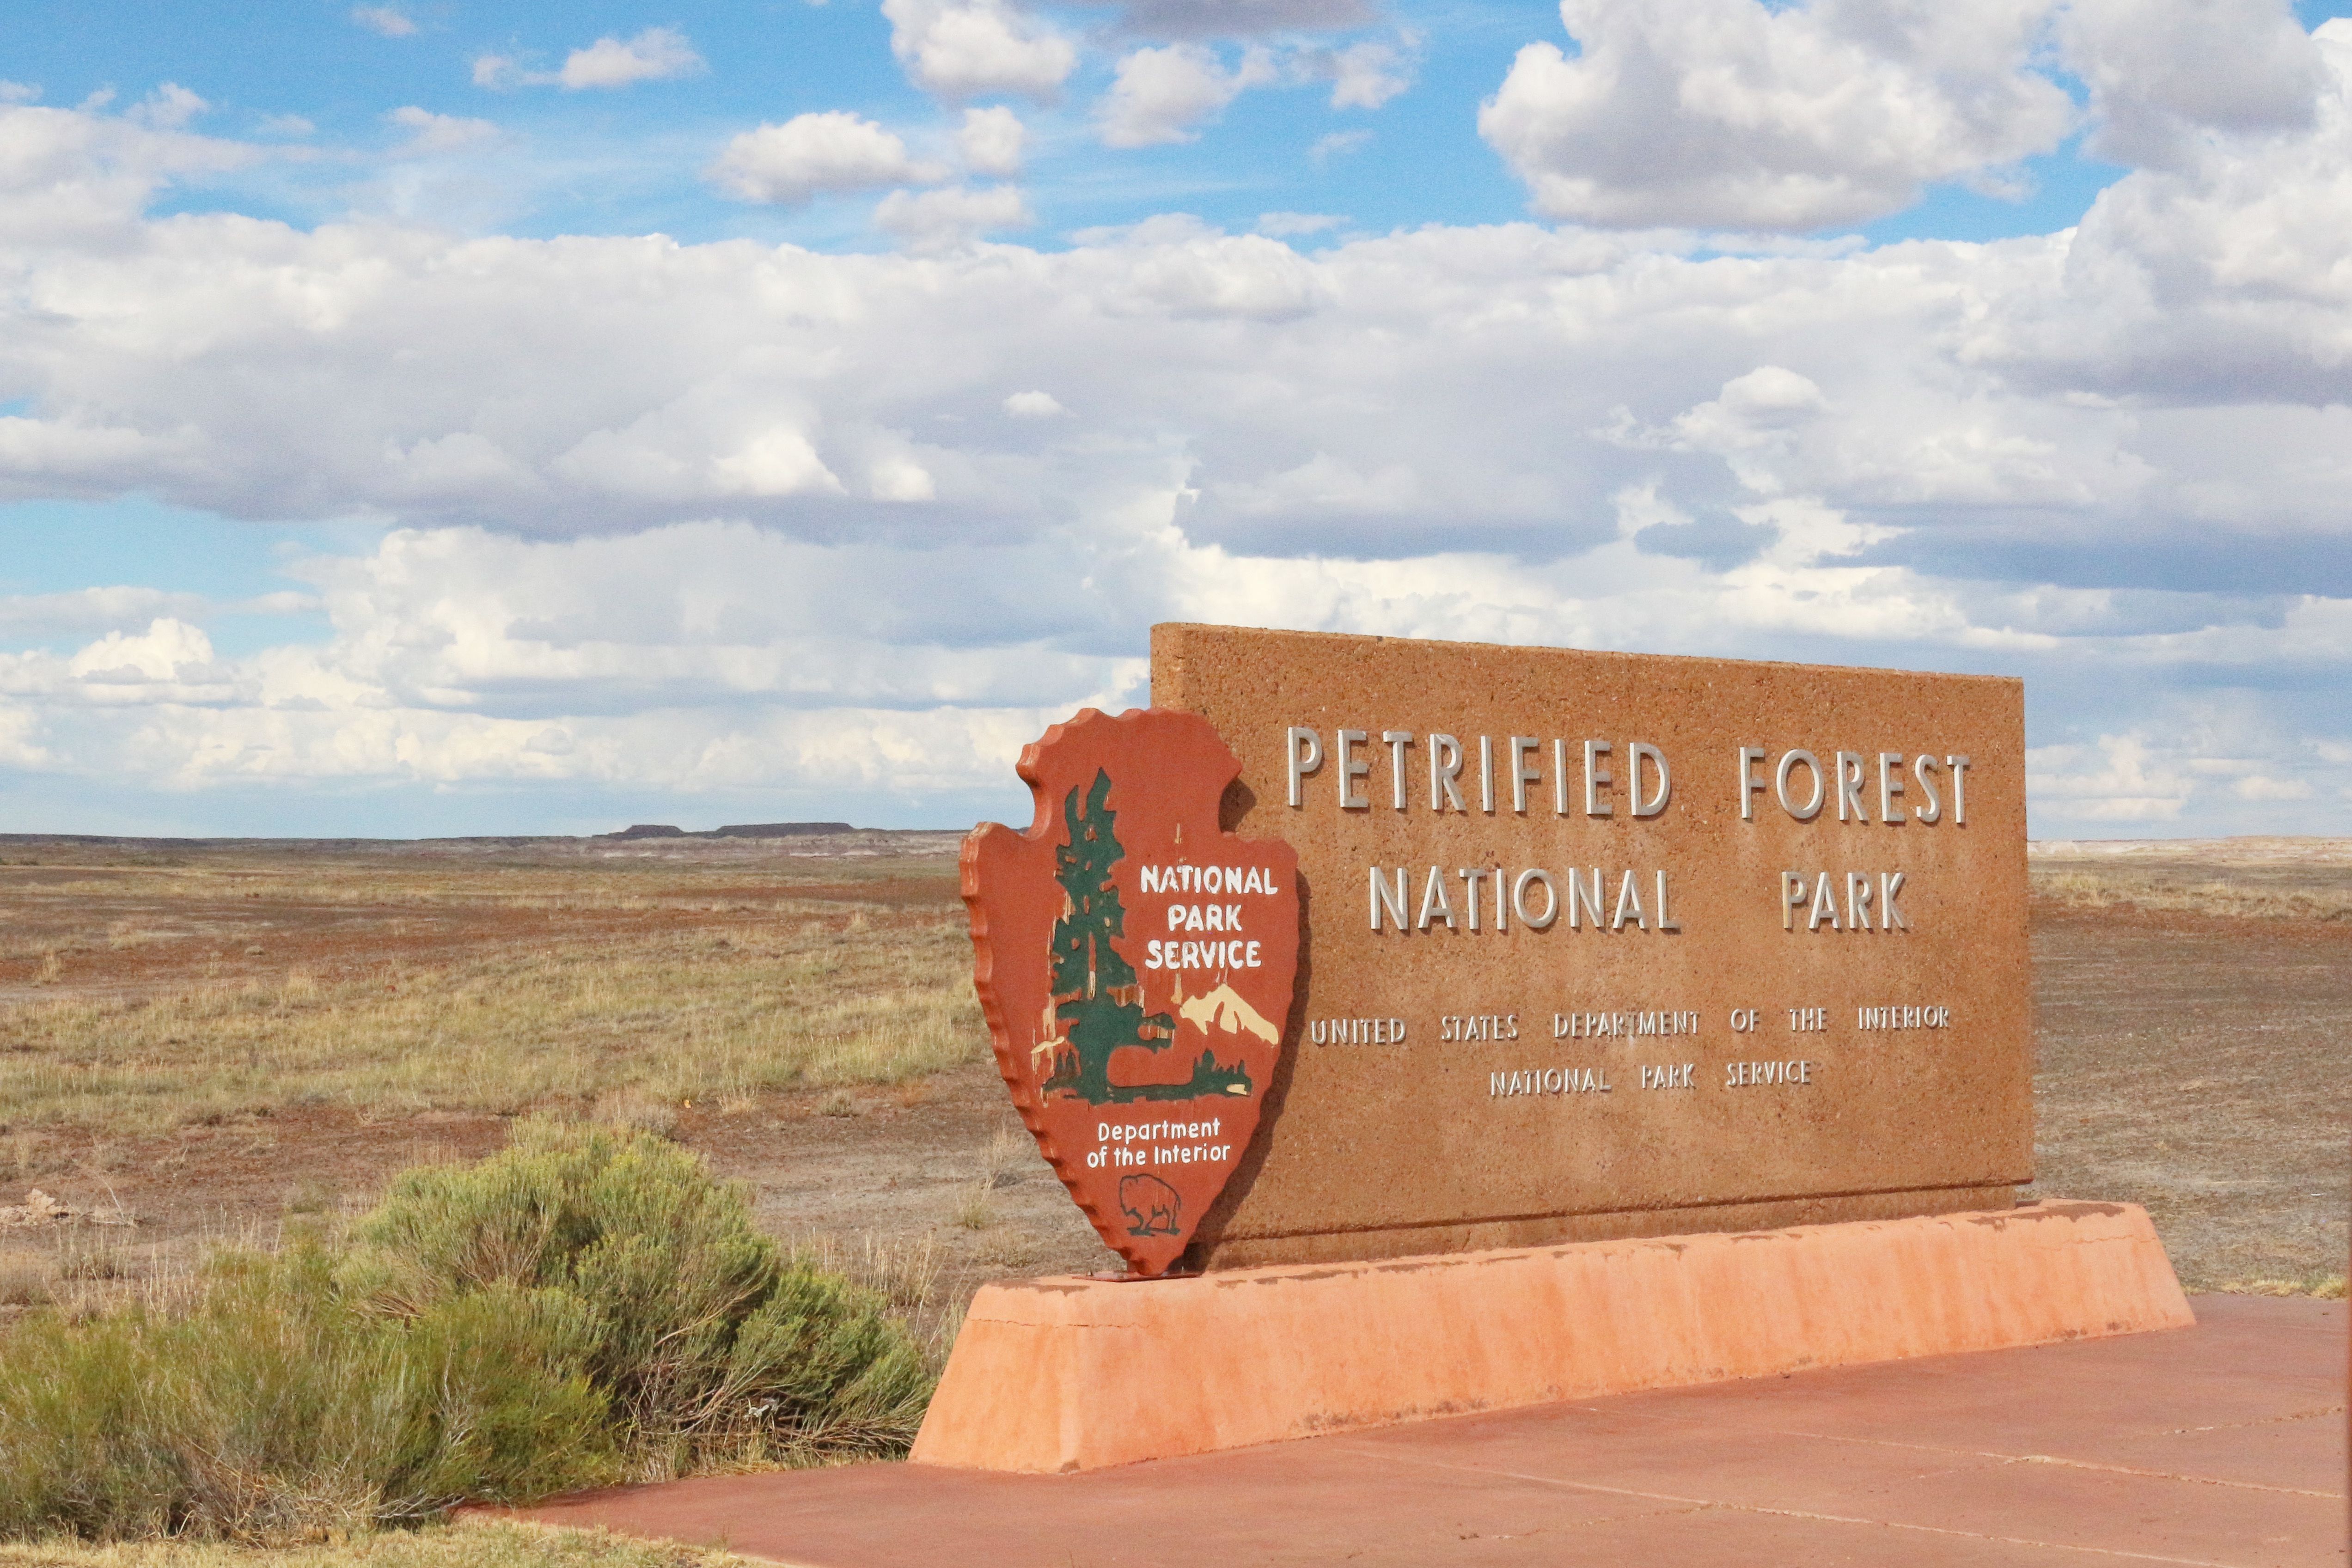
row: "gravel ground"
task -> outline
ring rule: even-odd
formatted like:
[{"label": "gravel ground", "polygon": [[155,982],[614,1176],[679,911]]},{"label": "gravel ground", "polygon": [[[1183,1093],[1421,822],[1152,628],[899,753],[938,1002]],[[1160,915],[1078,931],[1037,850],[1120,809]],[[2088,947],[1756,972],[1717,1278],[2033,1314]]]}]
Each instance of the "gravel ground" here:
[{"label": "gravel ground", "polygon": [[2192,1289],[2243,1288],[2267,1281],[2311,1284],[2347,1273],[2347,1180],[2352,1178],[2352,930],[2344,923],[2201,916],[2187,912],[2080,908],[2036,899],[2033,932],[2040,1053],[2037,1074],[2038,1183],[2027,1195],[2138,1202],[2148,1208],[2184,1281]]}]

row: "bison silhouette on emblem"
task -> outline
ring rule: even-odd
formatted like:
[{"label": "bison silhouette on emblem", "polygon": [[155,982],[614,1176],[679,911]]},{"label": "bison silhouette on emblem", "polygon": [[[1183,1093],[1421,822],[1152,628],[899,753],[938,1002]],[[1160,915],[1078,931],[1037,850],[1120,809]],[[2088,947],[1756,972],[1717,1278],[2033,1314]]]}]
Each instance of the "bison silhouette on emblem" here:
[{"label": "bison silhouette on emblem", "polygon": [[1181,1205],[1181,1196],[1170,1184],[1154,1176],[1132,1173],[1120,1179],[1118,1202],[1129,1223],[1129,1235],[1138,1237],[1178,1234]]}]

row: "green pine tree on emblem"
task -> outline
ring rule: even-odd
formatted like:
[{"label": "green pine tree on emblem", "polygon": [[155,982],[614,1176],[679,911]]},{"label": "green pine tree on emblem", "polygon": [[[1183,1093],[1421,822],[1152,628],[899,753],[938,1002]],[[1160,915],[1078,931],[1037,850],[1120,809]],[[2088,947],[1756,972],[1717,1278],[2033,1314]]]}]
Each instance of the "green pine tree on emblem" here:
[{"label": "green pine tree on emblem", "polygon": [[1046,1092],[1066,1088],[1086,1103],[1097,1105],[1135,1097],[1109,1082],[1111,1055],[1121,1047],[1139,1046],[1156,1051],[1166,1049],[1175,1034],[1174,1021],[1168,1014],[1145,1015],[1139,977],[1112,945],[1112,938],[1124,936],[1124,911],[1109,870],[1125,853],[1114,831],[1116,814],[1106,804],[1111,781],[1100,768],[1081,809],[1078,789],[1072,788],[1064,803],[1069,841],[1056,849],[1056,879],[1066,894],[1066,914],[1054,925],[1051,939],[1051,974],[1055,1019],[1067,1026],[1054,1053],[1054,1071],[1042,1086]]}]

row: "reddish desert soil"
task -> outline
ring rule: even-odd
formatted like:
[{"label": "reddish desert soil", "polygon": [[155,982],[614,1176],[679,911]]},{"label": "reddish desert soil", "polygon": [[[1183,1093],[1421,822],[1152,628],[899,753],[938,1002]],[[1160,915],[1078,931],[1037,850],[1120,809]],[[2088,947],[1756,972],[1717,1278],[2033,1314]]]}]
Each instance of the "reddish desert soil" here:
[{"label": "reddish desert soil", "polygon": [[[2352,923],[2081,907],[2037,897],[2033,908],[2039,1030],[2040,1195],[2137,1201],[2151,1209],[2184,1279],[2195,1286],[2341,1276],[2346,1269],[2347,1112],[2352,1109]],[[664,893],[664,867],[691,877],[695,907],[499,910],[218,899],[208,904],[126,899],[61,913],[38,890],[101,864],[215,852],[173,847],[1,842],[0,920],[13,957],[0,963],[0,1012],[30,995],[151,993],[204,977],[378,964],[416,966],[478,943],[520,946],[656,925],[740,923],[734,903],[772,900],[789,853],[793,898],[908,901],[954,912],[952,869],[942,835],[859,835],[853,843],[595,845],[528,841],[404,852],[608,870],[635,891]],[[756,1189],[759,1214],[779,1235],[830,1239],[842,1258],[879,1273],[938,1270],[934,1314],[987,1278],[1095,1270],[1112,1262],[1019,1130],[992,1068],[977,1061],[906,1085],[780,1094],[680,1111],[674,1135]],[[0,1112],[0,1206],[36,1184],[76,1208],[136,1217],[137,1226],[0,1230],[0,1307],[9,1270],[42,1264],[109,1287],[181,1268],[213,1239],[270,1236],[289,1218],[359,1207],[403,1165],[495,1150],[509,1124],[488,1114],[374,1117],[348,1108],[310,1107],[134,1137],[89,1131],[45,1134],[37,1164],[8,1177],[6,1106]],[[34,992],[37,942],[120,920],[173,934],[117,952],[100,940],[67,955],[65,979]],[[347,852],[288,846],[271,854]]]}]

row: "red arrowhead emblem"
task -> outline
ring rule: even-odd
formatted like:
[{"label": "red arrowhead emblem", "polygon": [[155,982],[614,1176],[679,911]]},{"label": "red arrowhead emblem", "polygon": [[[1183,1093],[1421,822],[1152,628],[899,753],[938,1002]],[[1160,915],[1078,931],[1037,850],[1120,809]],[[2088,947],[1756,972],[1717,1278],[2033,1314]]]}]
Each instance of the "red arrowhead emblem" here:
[{"label": "red arrowhead emblem", "polygon": [[1026,1126],[1095,1228],[1137,1275],[1160,1275],[1173,1267],[1249,1145],[1280,1057],[1293,995],[1300,931],[1295,851],[1280,840],[1247,840],[1219,831],[1220,802],[1240,763],[1205,718],[1161,709],[1131,710],[1114,718],[1088,708],[1024,748],[1017,768],[1034,796],[1035,820],[1026,831],[984,823],[965,839],[961,874],[975,946],[975,980],[1000,1069]]}]

